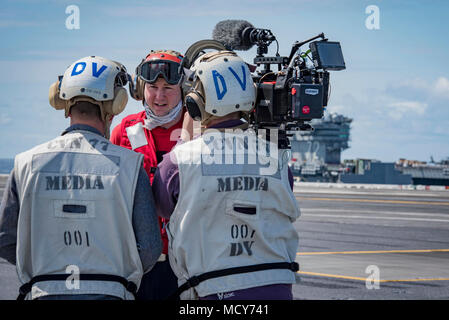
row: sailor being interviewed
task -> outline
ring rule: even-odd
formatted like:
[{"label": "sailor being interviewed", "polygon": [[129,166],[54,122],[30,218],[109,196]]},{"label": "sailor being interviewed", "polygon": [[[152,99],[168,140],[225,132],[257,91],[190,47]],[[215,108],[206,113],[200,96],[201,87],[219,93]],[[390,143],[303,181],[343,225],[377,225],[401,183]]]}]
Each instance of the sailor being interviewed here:
[{"label": "sailor being interviewed", "polygon": [[[171,218],[168,227],[170,264],[178,278],[179,287],[175,295],[180,294],[181,299],[292,299],[292,286],[298,266],[295,261],[298,243],[298,235],[292,224],[300,216],[299,208],[292,191],[292,177],[287,166],[276,151],[267,155],[278,163],[274,172],[263,174],[262,163],[210,161],[210,155],[233,152],[237,152],[236,148],[225,148],[226,144],[238,141],[243,142],[246,155],[264,150],[248,150],[254,146],[264,146],[268,143],[249,130],[245,130],[249,124],[240,119],[254,108],[256,90],[248,67],[244,61],[231,51],[217,51],[207,53],[199,57],[192,66],[191,89],[184,100],[192,119],[200,120],[205,129],[200,137],[188,142],[178,144],[160,163],[153,182],[153,189],[158,215]],[[224,161],[229,154],[225,154]]]},{"label": "sailor being interviewed", "polygon": [[21,288],[19,298],[38,299],[134,299],[143,274],[152,268],[161,252],[162,246],[149,179],[142,165],[143,156],[110,143],[107,139],[112,118],[124,110],[127,102],[127,91],[123,88],[128,77],[125,67],[119,63],[97,56],[89,56],[74,62],[49,89],[49,102],[57,110],[65,109],[65,116],[70,118],[70,126],[60,136],[16,156],[14,166],[7,184],[0,211],[0,256],[16,265]]},{"label": "sailor being interviewed", "polygon": [[[149,177],[151,183],[158,164],[162,159],[163,155],[171,150],[179,138],[185,136],[189,138],[193,133],[193,121],[188,115],[186,110],[183,106],[183,92],[182,88],[183,76],[179,71],[183,55],[175,50],[151,50],[136,68],[135,81],[129,81],[131,97],[138,101],[142,101],[142,111],[125,116],[122,120],[112,131],[110,140],[115,144],[144,155],[143,165]],[[165,227],[167,223],[166,219],[159,218],[161,236],[163,243],[162,253],[155,267],[149,272],[144,274],[138,293],[138,298],[142,300],[165,300],[177,287],[177,279],[173,272],[167,259],[168,243]]]}]

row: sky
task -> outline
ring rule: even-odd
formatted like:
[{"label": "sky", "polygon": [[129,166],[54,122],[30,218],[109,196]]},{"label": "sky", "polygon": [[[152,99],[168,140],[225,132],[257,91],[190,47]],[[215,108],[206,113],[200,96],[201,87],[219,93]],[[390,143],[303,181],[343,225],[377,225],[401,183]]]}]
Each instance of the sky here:
[{"label": "sky", "polygon": [[[214,26],[220,21],[228,19],[247,20],[256,27],[270,29],[279,41],[280,55],[288,55],[294,42],[308,39],[323,32],[330,41],[340,41],[347,70],[331,72],[332,92],[326,112],[336,112],[352,119],[350,148],[342,152],[342,160],[360,158],[394,162],[401,158],[430,162],[431,156],[436,162],[449,157],[449,50],[447,13],[449,9],[449,2],[444,0],[423,1],[409,0],[297,0],[277,1],[273,0],[183,1],[63,1],[1,0],[0,25],[0,70],[0,158],[12,158],[17,154],[57,136],[70,124],[63,111],[56,111],[48,104],[48,89],[71,63],[85,56],[96,55],[123,63],[131,74],[150,49],[172,49],[184,53],[191,44],[201,39],[211,39]],[[142,110],[142,104],[130,98],[125,111],[114,118],[112,128],[125,116]],[[79,8],[79,29],[68,28],[66,22],[73,22],[73,11],[65,11],[70,5]],[[250,64],[256,55],[256,47],[246,51],[236,52]],[[268,55],[274,55],[277,45],[271,44]],[[373,5],[379,10],[371,11]]]}]

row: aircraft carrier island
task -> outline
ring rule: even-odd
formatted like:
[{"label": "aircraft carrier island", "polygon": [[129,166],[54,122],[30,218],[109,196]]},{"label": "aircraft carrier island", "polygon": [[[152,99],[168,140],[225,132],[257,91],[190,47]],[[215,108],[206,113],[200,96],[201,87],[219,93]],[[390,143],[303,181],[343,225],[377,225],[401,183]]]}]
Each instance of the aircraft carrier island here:
[{"label": "aircraft carrier island", "polygon": [[310,122],[314,130],[312,131],[296,131],[291,138],[291,148],[292,156],[290,161],[290,165],[294,176],[300,177],[300,180],[310,182],[337,182],[343,169],[341,162],[341,152],[349,147],[350,133],[350,125],[353,119],[334,113],[330,113],[325,115],[322,119],[315,119]]},{"label": "aircraft carrier island", "polygon": [[438,163],[432,160],[429,164],[425,162],[404,159],[400,159],[395,163],[384,162],[374,159],[361,159],[341,160],[341,153],[350,147],[350,134],[352,119],[343,115],[334,113],[328,113],[321,119],[315,119],[310,122],[314,131],[295,131],[290,139],[291,145],[291,158],[289,164],[293,174],[299,181],[308,182],[324,182],[366,184],[429,185],[449,186],[449,158]]}]

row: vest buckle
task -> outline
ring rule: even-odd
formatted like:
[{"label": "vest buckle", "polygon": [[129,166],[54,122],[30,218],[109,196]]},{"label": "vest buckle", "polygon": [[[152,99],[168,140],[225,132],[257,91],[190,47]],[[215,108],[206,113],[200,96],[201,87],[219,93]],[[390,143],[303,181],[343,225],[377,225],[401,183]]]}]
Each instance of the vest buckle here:
[{"label": "vest buckle", "polygon": [[130,292],[134,294],[135,293],[137,292],[137,286],[134,282],[128,281],[126,285],[126,289]]},{"label": "vest buckle", "polygon": [[296,272],[300,270],[299,265],[297,262],[292,262],[290,265],[290,269],[294,272]]},{"label": "vest buckle", "polygon": [[23,284],[25,285],[20,286],[19,291],[20,294],[22,295],[26,295],[30,292],[32,288],[32,284],[29,282],[27,283]]},{"label": "vest buckle", "polygon": [[198,276],[194,276],[192,277],[187,280],[188,286],[190,288],[195,287],[201,282]]}]

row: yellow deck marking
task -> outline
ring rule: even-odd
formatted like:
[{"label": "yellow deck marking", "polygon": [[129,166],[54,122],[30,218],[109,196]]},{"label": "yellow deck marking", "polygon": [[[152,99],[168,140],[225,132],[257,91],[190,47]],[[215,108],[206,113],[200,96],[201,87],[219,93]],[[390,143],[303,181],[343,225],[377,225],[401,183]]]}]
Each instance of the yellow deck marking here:
[{"label": "yellow deck marking", "polygon": [[333,252],[297,252],[297,255],[319,255],[340,254],[369,254],[390,253],[419,253],[440,252],[449,252],[449,249],[423,249],[421,250],[388,250],[366,251],[345,251],[337,252],[339,251]]},{"label": "yellow deck marking", "polygon": [[[368,254],[391,253],[419,253],[442,252],[449,252],[449,249],[424,249],[422,250],[388,250],[366,251],[352,251],[330,252],[299,252],[296,254],[300,256],[311,255],[320,255],[343,254]],[[354,280],[366,281],[366,278],[338,275],[321,273],[302,271],[298,271],[297,274],[302,274],[316,276],[320,276],[345,279]],[[387,282],[409,282],[432,281],[449,281],[449,278],[417,278],[413,279],[390,279],[380,280],[378,281],[384,283]]]},{"label": "yellow deck marking", "polygon": [[310,197],[298,197],[298,196],[295,198],[302,200],[328,201],[333,201],[356,202],[365,202],[380,203],[403,204],[409,204],[440,205],[449,206],[449,202],[427,201],[418,201],[396,200],[390,200],[368,199],[363,199],[347,198],[349,199],[343,198],[332,198]]},{"label": "yellow deck marking", "polygon": [[[296,273],[301,274],[316,276],[321,276],[335,278],[354,280],[366,281],[367,279],[365,278],[348,276],[320,273],[301,271],[299,271]],[[414,279],[399,279],[389,280],[387,279],[383,280],[379,280],[380,283],[391,282],[411,282],[432,281],[449,281],[449,278],[418,278]]]},{"label": "yellow deck marking", "polygon": [[315,276],[322,276],[336,278],[348,279],[353,280],[357,280],[366,281],[366,278],[354,277],[349,276],[337,275],[321,273],[310,272],[302,271],[297,271],[298,274],[312,275]]}]

